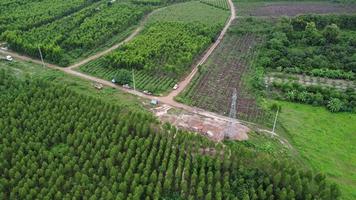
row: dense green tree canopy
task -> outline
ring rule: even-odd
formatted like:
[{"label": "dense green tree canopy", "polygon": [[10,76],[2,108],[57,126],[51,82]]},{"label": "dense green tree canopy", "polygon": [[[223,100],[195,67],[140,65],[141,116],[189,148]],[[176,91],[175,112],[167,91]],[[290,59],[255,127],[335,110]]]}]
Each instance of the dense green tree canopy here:
[{"label": "dense green tree canopy", "polygon": [[184,132],[168,125],[160,125],[153,116],[145,112],[105,103],[100,100],[78,94],[63,86],[54,85],[41,81],[20,81],[1,70],[0,71],[0,199],[159,199],[163,198],[182,199],[267,199],[275,198],[284,199],[339,199],[339,189],[325,182],[325,176],[321,175],[314,176],[308,171],[298,170],[294,164],[274,161],[266,155],[258,155],[242,146],[238,150],[231,152],[220,144],[215,144],[200,136]]}]

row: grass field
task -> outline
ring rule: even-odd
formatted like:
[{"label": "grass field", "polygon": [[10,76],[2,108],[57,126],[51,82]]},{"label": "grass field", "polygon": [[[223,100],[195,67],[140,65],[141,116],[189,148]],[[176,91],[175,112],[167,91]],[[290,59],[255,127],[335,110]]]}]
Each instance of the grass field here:
[{"label": "grass field", "polygon": [[151,15],[147,23],[160,22],[175,22],[194,23],[199,22],[208,25],[223,25],[227,19],[229,15],[229,11],[220,9],[197,1],[193,1],[191,2],[181,3],[167,7]]},{"label": "grass field", "polygon": [[356,142],[356,114],[344,113],[340,113],[334,114],[321,107],[316,107],[292,103],[283,102],[279,102],[282,106],[282,111],[279,120],[286,130],[286,135],[292,144],[300,154],[300,155],[313,169],[324,172],[328,177],[339,185],[343,194],[343,199],[351,200],[356,199]]}]

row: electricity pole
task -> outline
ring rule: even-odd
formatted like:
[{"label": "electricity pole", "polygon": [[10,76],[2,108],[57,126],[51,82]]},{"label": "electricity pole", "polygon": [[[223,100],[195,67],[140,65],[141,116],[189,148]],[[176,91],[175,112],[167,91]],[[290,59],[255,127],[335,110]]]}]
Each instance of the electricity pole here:
[{"label": "electricity pole", "polygon": [[278,116],[279,111],[279,107],[278,106],[277,110],[274,122],[273,127],[273,128],[272,132],[275,133],[275,129]]},{"label": "electricity pole", "polygon": [[134,90],[136,91],[135,82],[134,69],[132,69],[132,73],[133,85]]},{"label": "electricity pole", "polygon": [[44,68],[45,66],[45,65],[42,54],[40,47],[38,45],[38,51],[39,49],[40,56],[43,66]]}]

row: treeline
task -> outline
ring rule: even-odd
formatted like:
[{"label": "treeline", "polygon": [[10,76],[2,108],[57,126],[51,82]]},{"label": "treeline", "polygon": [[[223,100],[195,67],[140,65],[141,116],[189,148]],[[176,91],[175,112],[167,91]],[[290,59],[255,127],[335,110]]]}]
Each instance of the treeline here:
[{"label": "treeline", "polygon": [[140,20],[148,8],[134,6],[129,4],[119,3],[108,4],[104,3],[95,4],[69,16],[45,25],[26,31],[17,30],[4,32],[1,38],[7,42],[13,50],[35,57],[40,57],[38,48],[41,48],[44,59],[64,66],[69,64],[70,60],[68,53],[75,51],[79,56],[83,53],[86,52],[103,43],[115,35],[123,31]]},{"label": "treeline", "polygon": [[228,147],[213,143],[200,136],[183,132],[168,125],[161,126],[152,115],[142,111],[135,111],[125,107],[106,103],[100,100],[77,94],[64,86],[54,85],[41,81],[19,81],[1,69],[0,79],[0,199],[146,199],[144,200],[165,198],[218,200],[223,199],[294,199],[298,200],[313,199],[339,199],[340,191],[336,185],[330,185],[323,174],[313,175],[312,171],[304,170],[292,163],[274,161],[267,155],[258,154],[243,147],[233,150]]},{"label": "treeline", "polygon": [[130,42],[124,45],[119,49],[108,56],[107,57],[107,61],[113,68],[120,68],[146,70],[151,72],[162,73],[173,76],[181,75],[191,65],[194,58],[200,53],[213,41],[215,36],[218,31],[218,27],[211,27],[201,24],[186,24],[175,22],[157,22],[152,24],[151,24],[138,36]]},{"label": "treeline", "polygon": [[272,93],[273,98],[302,103],[320,106],[324,106],[332,112],[338,112],[342,111],[351,112],[356,112],[356,92],[354,88],[350,88],[345,90],[346,91],[341,91],[331,87],[324,87],[312,85],[306,86],[300,84],[296,82],[273,82],[272,84],[273,88],[277,90],[277,93]]},{"label": "treeline", "polygon": [[304,15],[291,19],[286,19],[281,22],[273,33],[269,34],[265,48],[262,52],[259,60],[259,64],[264,67],[279,71],[308,74],[323,77],[343,79],[354,79],[356,70],[356,59],[355,55],[356,49],[356,36],[353,30],[356,26],[356,15],[325,16],[309,15]]},{"label": "treeline", "polygon": [[302,29],[306,27],[308,23],[313,22],[316,24],[317,29],[321,30],[325,28],[326,26],[331,24],[335,24],[341,28],[342,29],[356,30],[356,15],[316,15],[310,14],[308,15],[301,15],[292,19],[291,23],[292,23],[294,27],[298,26],[298,28],[302,28]]}]

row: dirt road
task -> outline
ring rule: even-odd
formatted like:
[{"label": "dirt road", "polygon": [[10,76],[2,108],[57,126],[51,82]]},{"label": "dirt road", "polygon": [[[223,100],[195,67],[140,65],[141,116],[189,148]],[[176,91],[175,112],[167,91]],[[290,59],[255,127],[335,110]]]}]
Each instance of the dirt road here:
[{"label": "dirt road", "polygon": [[[199,65],[203,64],[215,49],[220,43],[226,33],[232,22],[236,16],[235,12],[235,8],[231,0],[228,0],[230,7],[231,14],[219,36],[215,42],[209,48],[204,55],[194,67],[191,73],[179,84],[180,86],[178,89],[173,91],[168,95],[164,97],[156,97],[145,94],[141,92],[128,89],[122,87],[105,80],[76,71],[73,69],[102,56],[117,48],[124,43],[131,40],[142,30],[143,24],[147,19],[147,17],[142,21],[140,26],[127,38],[123,41],[116,45],[108,49],[83,60],[70,66],[65,68],[61,67],[51,64],[45,63],[46,67],[62,71],[69,74],[91,81],[103,84],[103,85],[115,88],[134,95],[148,99],[156,99],[160,102],[176,108],[182,109],[188,112],[195,114],[200,115],[213,120],[226,122],[238,124],[242,127],[246,127],[239,120],[230,118],[197,108],[193,107],[183,104],[174,101],[174,97],[184,90],[192,79],[196,73]],[[13,56],[14,58],[39,64],[43,63],[39,60],[32,58],[13,52],[0,50],[0,53]],[[248,128],[244,129],[248,131]]]},{"label": "dirt road", "polygon": [[220,34],[216,41],[212,44],[201,59],[196,63],[191,72],[183,81],[179,83],[179,87],[178,89],[171,92],[165,97],[163,97],[163,100],[173,103],[174,101],[175,103],[174,98],[175,97],[186,88],[197,72],[198,70],[198,66],[204,64],[211,54],[221,42],[231,24],[236,17],[236,13],[234,5],[231,0],[228,0],[229,5],[230,9],[230,16],[228,20]]}]

